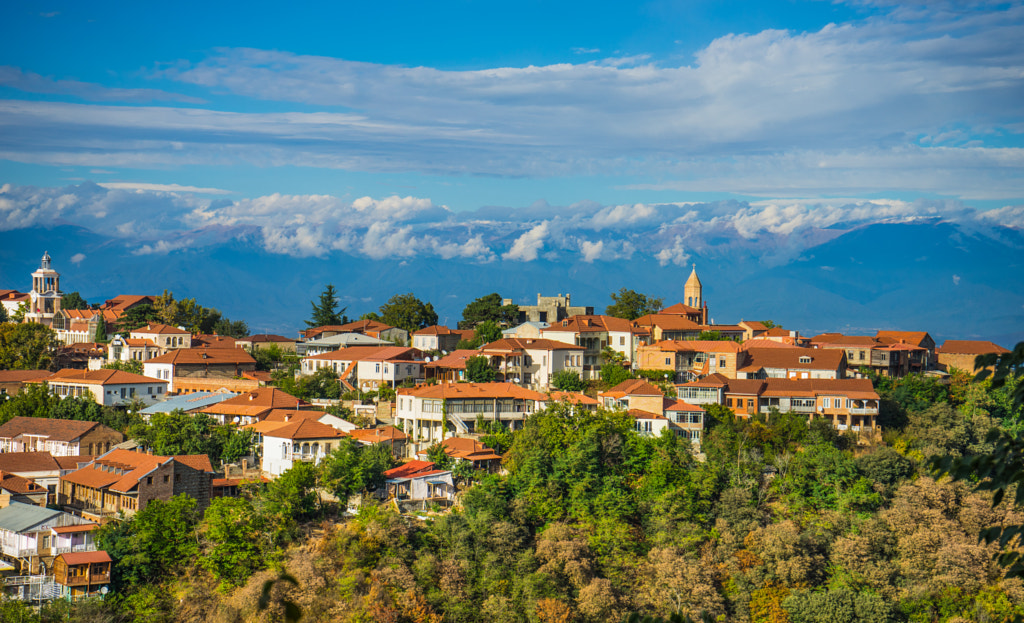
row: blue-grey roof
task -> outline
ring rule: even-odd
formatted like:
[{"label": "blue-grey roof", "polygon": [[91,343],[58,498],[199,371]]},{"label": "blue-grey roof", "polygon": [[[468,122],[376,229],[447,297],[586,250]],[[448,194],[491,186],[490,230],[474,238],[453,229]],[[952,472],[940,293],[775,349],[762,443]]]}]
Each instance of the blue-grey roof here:
[{"label": "blue-grey roof", "polygon": [[49,509],[17,502],[11,502],[9,506],[0,509],[0,529],[21,533],[52,519],[55,526],[59,516],[63,515],[63,511]]},{"label": "blue-grey roof", "polygon": [[158,413],[169,413],[176,409],[187,411],[205,408],[236,396],[237,394],[229,392],[196,392],[194,393],[171,397],[164,401],[152,405],[142,410],[142,414],[150,415]]}]

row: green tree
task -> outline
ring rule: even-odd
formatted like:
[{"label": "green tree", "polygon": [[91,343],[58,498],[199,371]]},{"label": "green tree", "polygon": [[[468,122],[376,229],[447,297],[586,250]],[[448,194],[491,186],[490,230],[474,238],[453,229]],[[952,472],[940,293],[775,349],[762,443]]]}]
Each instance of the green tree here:
[{"label": "green tree", "polygon": [[198,522],[197,501],[188,495],[180,494],[167,501],[150,500],[145,507],[128,520],[110,522],[97,531],[96,539],[99,548],[108,552],[114,561],[114,586],[123,586],[129,589],[159,582],[187,567],[195,560],[198,550],[196,529]]},{"label": "green tree", "polygon": [[381,444],[363,446],[350,438],[343,438],[336,449],[318,465],[318,478],[322,486],[343,502],[353,495],[368,490],[375,490],[384,484],[383,472],[391,468],[394,462],[390,449],[387,445]]},{"label": "green tree", "polygon": [[426,327],[436,325],[438,321],[438,317],[431,303],[425,303],[419,299],[412,293],[393,295],[380,309],[380,321],[391,326],[403,329],[411,333]]},{"label": "green tree", "polygon": [[496,377],[496,371],[491,366],[487,357],[483,356],[475,356],[466,360],[466,376],[468,381],[473,382],[485,383],[494,381]]},{"label": "green tree", "polygon": [[89,303],[76,291],[74,292],[62,295],[61,306],[62,309],[77,310],[91,309]]},{"label": "green tree", "polygon": [[221,318],[213,324],[212,332],[219,335],[237,338],[247,337],[249,334],[249,328],[246,322],[241,320],[233,321],[226,318]]},{"label": "green tree", "polygon": [[562,391],[581,392],[587,388],[588,383],[581,378],[579,373],[573,370],[564,369],[557,372],[552,376],[551,383],[555,388]]},{"label": "green tree", "polygon": [[269,483],[258,498],[257,510],[264,518],[268,527],[268,538],[273,545],[280,545],[286,543],[297,537],[297,527],[299,523],[313,518],[319,507],[316,491],[316,471],[312,464],[307,462],[297,462],[277,478]]},{"label": "green tree", "polygon": [[250,501],[243,497],[223,497],[213,499],[206,511],[200,529],[204,549],[200,563],[226,586],[241,585],[255,572],[264,567],[266,553],[261,546],[262,527],[261,520]]},{"label": "green tree", "polygon": [[15,417],[49,417],[62,399],[50,393],[46,383],[33,383],[26,386],[24,390],[4,401],[0,401],[0,424],[4,424]]},{"label": "green tree", "polygon": [[498,323],[491,321],[484,321],[476,326],[473,342],[477,345],[475,347],[496,341],[502,338],[502,330]]},{"label": "green tree", "polygon": [[54,356],[59,344],[54,331],[44,325],[36,323],[5,323],[0,326],[0,370],[19,370],[48,369],[52,366]]},{"label": "green tree", "polygon": [[663,299],[651,297],[626,288],[622,288],[617,292],[610,295],[614,303],[606,307],[606,314],[615,317],[633,320],[645,315],[657,313],[663,306]]},{"label": "green tree", "polygon": [[140,375],[143,374],[143,362],[140,360],[131,359],[133,360],[117,360],[103,365],[102,369],[111,369],[118,370]]},{"label": "green tree", "polygon": [[161,322],[162,318],[152,305],[144,304],[133,307],[123,313],[118,319],[115,326],[115,332],[119,334],[126,335],[132,331],[151,323]]},{"label": "green tree", "polygon": [[438,469],[449,470],[454,466],[455,460],[447,454],[445,446],[439,442],[433,444],[427,448],[427,459],[433,462]]},{"label": "green tree", "polygon": [[8,322],[9,318],[6,309],[3,305],[0,305],[0,324]]},{"label": "green tree", "polygon": [[11,317],[12,322],[20,323],[24,322],[25,316],[30,311],[28,306],[25,302],[21,302]]},{"label": "green tree", "polygon": [[318,301],[311,301],[312,311],[310,320],[305,322],[309,328],[332,325],[341,325],[346,324],[350,321],[344,314],[347,308],[343,308],[339,309],[337,292],[333,284],[328,284],[320,295]]},{"label": "green tree", "polygon": [[606,363],[601,366],[600,373],[602,381],[606,387],[611,388],[628,379],[632,378],[631,372],[619,364],[613,363]]},{"label": "green tree", "polygon": [[459,329],[471,329],[483,322],[488,321],[504,326],[509,326],[518,319],[518,306],[514,304],[504,305],[501,296],[495,292],[475,299],[463,309],[462,320],[458,323]]},{"label": "green tree", "polygon": [[98,343],[104,343],[108,342],[108,338],[106,328],[106,322],[100,314],[97,324],[96,333],[95,331],[94,341]]}]

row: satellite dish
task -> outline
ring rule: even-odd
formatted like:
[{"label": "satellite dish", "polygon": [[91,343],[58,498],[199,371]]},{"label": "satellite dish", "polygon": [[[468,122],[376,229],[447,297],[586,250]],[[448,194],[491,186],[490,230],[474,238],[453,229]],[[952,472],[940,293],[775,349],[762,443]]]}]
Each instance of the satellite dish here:
[{"label": "satellite dish", "polygon": [[514,382],[517,384],[521,383],[520,382],[520,378],[519,377],[515,377],[517,378],[514,378]]},{"label": "satellite dish", "polygon": [[449,353],[448,351],[444,350],[441,351],[443,355],[448,355]]},{"label": "satellite dish", "polygon": [[104,587],[101,587],[99,592],[103,595],[106,595],[109,591],[108,587],[106,586],[102,586]]},{"label": "satellite dish", "polygon": [[426,356],[425,359],[426,362],[431,362],[431,360],[432,360],[430,356]]}]

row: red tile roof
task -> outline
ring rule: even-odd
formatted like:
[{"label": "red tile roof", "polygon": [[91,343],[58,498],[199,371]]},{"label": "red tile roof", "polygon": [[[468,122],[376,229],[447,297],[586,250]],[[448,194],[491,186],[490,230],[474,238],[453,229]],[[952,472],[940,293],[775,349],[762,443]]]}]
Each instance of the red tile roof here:
[{"label": "red tile roof", "polygon": [[675,400],[666,398],[663,405],[663,411],[700,412],[704,412],[703,408],[688,403],[682,400]]},{"label": "red tile roof", "polygon": [[52,375],[51,371],[43,370],[0,370],[0,383],[21,383],[45,379]]},{"label": "red tile roof", "polygon": [[367,429],[356,429],[349,432],[349,436],[363,443],[377,443],[385,441],[403,441],[408,439],[408,435],[402,431],[392,426],[385,426],[381,428]]},{"label": "red tile roof", "polygon": [[314,420],[304,419],[289,422],[271,431],[264,433],[264,437],[271,437],[283,439],[299,440],[304,439],[333,439],[345,436],[342,432],[330,426]]},{"label": "red tile roof", "polygon": [[106,369],[84,371],[67,368],[59,371],[49,378],[44,380],[51,382],[59,381],[92,385],[139,384],[152,384],[157,383],[168,384],[166,381],[118,370]]},{"label": "red tile roof", "polygon": [[698,314],[702,313],[702,309],[688,306],[681,303],[677,303],[673,305],[663,309],[658,313],[662,315],[677,315]]},{"label": "red tile roof", "polygon": [[18,473],[41,472],[52,471],[56,472],[60,470],[60,466],[56,459],[47,452],[20,452],[16,453],[0,453],[0,470],[7,472]]},{"label": "red tile roof", "polygon": [[398,395],[435,399],[472,398],[515,398],[539,401],[546,401],[546,395],[509,383],[444,383],[432,385],[423,385],[413,388],[401,388],[397,390]]},{"label": "red tile roof", "polygon": [[86,524],[81,524],[50,528],[54,533],[63,534],[81,532],[88,532],[97,529],[100,525],[93,523],[84,523]]},{"label": "red tile roof", "polygon": [[664,392],[656,386],[644,379],[628,379],[608,390],[599,394],[602,396],[608,396],[612,397],[619,396],[663,396]]},{"label": "red tile roof", "polygon": [[670,352],[712,352],[716,353],[727,352],[735,353],[743,349],[742,345],[731,340],[665,340],[655,344],[656,347],[663,351]]},{"label": "red tile roof", "polygon": [[46,493],[47,489],[37,484],[32,480],[27,478],[6,472],[0,471],[0,489],[8,491],[15,494],[29,495],[33,494]]},{"label": "red tile roof", "polygon": [[389,479],[398,478],[407,478],[420,473],[434,471],[435,465],[432,461],[411,460],[399,466],[383,472],[384,476]]},{"label": "red tile roof", "polygon": [[137,328],[131,331],[130,335],[134,336],[135,334],[146,335],[150,335],[154,334],[161,335],[187,335],[191,336],[191,332],[186,330],[160,323],[150,323],[143,327]]},{"label": "red tile roof", "polygon": [[51,440],[57,441],[70,442],[80,438],[84,435],[98,427],[108,428],[96,422],[79,420],[71,420],[44,418],[17,416],[0,426],[0,438],[13,438],[24,434],[44,436]]},{"label": "red tile roof", "polygon": [[876,336],[880,341],[903,342],[919,346],[923,346],[927,339],[931,339],[927,332],[919,331],[892,331],[878,330]]},{"label": "red tile roof", "polygon": [[[845,357],[845,352],[840,349],[810,349],[798,347],[788,348],[753,348],[746,351],[748,358],[741,370],[751,371],[763,368],[813,370],[839,370]],[[801,358],[810,358],[809,362],[805,363],[800,361]]]},{"label": "red tile roof", "polygon": [[481,351],[464,349],[462,350],[456,350],[443,357],[439,358],[434,361],[424,364],[424,368],[457,369],[465,369],[466,365],[465,363],[467,359],[477,356],[481,356]]},{"label": "red tile roof", "polygon": [[1004,354],[1010,352],[1009,350],[992,342],[988,341],[954,340],[946,340],[942,346],[936,349],[936,352],[948,354],[963,354],[974,355],[995,353],[996,354]]},{"label": "red tile roof", "polygon": [[541,329],[541,332],[573,332],[577,333],[616,332],[630,333],[634,329],[629,320],[603,315],[576,315],[552,324],[548,327]]},{"label": "red tile roof", "polygon": [[598,401],[594,398],[578,392],[554,391],[550,391],[549,395],[553,401],[565,401],[571,404],[592,405],[599,405]]},{"label": "red tile roof", "polygon": [[503,338],[480,347],[480,352],[520,352],[526,350],[543,350],[547,351],[566,350],[572,350],[585,351],[585,347],[565,343],[547,339],[523,338]]},{"label": "red tile roof", "polygon": [[238,365],[255,364],[255,359],[244,350],[239,348],[207,348],[174,349],[165,354],[150,359],[145,363],[165,363],[177,365]]},{"label": "red tile roof", "polygon": [[641,410],[637,409],[630,409],[628,412],[630,416],[634,417],[636,419],[666,420],[668,419],[665,416],[646,411]]},{"label": "red tile roof", "polygon": [[655,326],[663,330],[674,331],[691,331],[700,332],[702,329],[700,325],[680,315],[668,314],[651,314],[637,318],[634,322],[637,326]]},{"label": "red tile roof", "polygon": [[111,558],[107,552],[100,550],[101,551],[67,553],[59,555],[58,558],[62,558],[67,565],[74,565],[89,564],[107,562],[112,562]]}]

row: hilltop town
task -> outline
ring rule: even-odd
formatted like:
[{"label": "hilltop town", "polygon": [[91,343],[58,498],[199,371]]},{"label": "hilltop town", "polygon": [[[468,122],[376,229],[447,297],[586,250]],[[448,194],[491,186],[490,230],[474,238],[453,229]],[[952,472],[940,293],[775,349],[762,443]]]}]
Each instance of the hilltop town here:
[{"label": "hilltop town", "polygon": [[[629,614],[709,613],[724,620],[809,621],[819,595],[845,590],[877,620],[896,620],[929,594],[917,572],[948,578],[991,556],[983,546],[961,561],[919,572],[891,546],[856,535],[879,525],[908,504],[900,484],[969,497],[964,486],[930,480],[928,459],[984,451],[985,427],[1020,415],[1010,389],[974,382],[975,361],[1005,357],[1011,351],[989,341],[949,340],[938,346],[925,327],[863,335],[809,334],[762,319],[714,325],[696,265],[680,283],[678,301],[665,301],[623,288],[604,309],[559,293],[521,306],[495,292],[473,300],[456,326],[440,326],[430,303],[402,293],[360,319],[348,319],[328,284],[297,336],[249,335],[246,323],[170,293],[126,294],[95,304],[63,291],[59,273],[45,253],[28,292],[0,289],[0,543],[3,596],[43,611],[57,603],[108,603],[126,616],[204,620],[219,597],[210,592],[190,610],[147,591],[193,569],[225,595],[298,566],[295,547],[309,554],[318,524],[320,543],[370,539],[367,526],[382,521],[383,548],[340,600],[319,613],[315,598],[277,587],[271,605],[231,605],[240,621],[298,609],[314,620],[473,620],[474,608],[488,613],[480,620],[615,621]],[[546,578],[533,588],[476,584],[476,559],[429,530],[456,522],[462,531],[508,530],[507,542],[481,536],[481,548],[508,548],[501,565]],[[1006,613],[1021,609],[1021,592],[988,567],[967,595],[1004,599]],[[976,526],[965,518],[946,534],[967,549]],[[355,579],[350,553],[316,551]],[[820,529],[865,551],[854,555],[824,544]],[[829,557],[859,579],[837,584],[825,566]],[[588,439],[591,454],[570,468],[559,466]],[[895,567],[883,577],[852,562],[860,558]],[[771,539],[787,541],[788,553],[771,552]],[[802,555],[807,569],[783,571]],[[383,546],[400,534],[416,543]],[[882,539],[903,539],[894,526]]]}]

